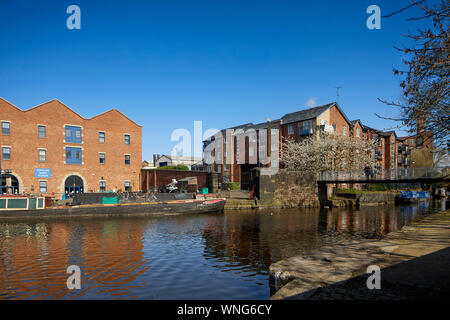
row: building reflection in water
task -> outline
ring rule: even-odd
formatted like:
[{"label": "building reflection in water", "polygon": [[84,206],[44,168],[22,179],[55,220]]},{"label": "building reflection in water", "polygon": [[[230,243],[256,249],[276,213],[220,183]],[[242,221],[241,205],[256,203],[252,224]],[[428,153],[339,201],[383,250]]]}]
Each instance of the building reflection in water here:
[{"label": "building reflection in water", "polygon": [[[129,298],[170,299],[265,299],[269,297],[268,268],[271,263],[349,238],[375,238],[400,228],[423,213],[429,213],[428,202],[416,206],[394,207],[366,207],[359,210],[339,209],[328,210],[310,209],[289,209],[266,211],[240,211],[221,214],[187,215],[135,218],[57,220],[43,223],[33,222],[0,222],[0,299],[10,298],[25,299],[100,299]],[[66,270],[69,265],[79,265],[82,272],[82,290],[69,291],[66,287],[67,275]]]},{"label": "building reflection in water", "polygon": [[[139,286],[135,280],[150,267],[148,259],[144,259],[142,237],[146,227],[144,223],[136,223],[124,220],[112,222],[104,221],[81,221],[42,223],[0,223],[0,297],[28,299],[41,299],[82,298],[87,291],[94,292],[101,297],[102,292],[107,293],[107,297],[126,295],[133,288]],[[67,290],[66,283],[68,276],[65,271],[69,265],[78,265],[81,269],[83,290]]]},{"label": "building reflection in water", "polygon": [[359,210],[343,209],[323,210],[313,209],[289,210],[262,212],[228,212],[225,219],[219,216],[210,216],[206,218],[207,224],[203,230],[203,236],[205,240],[205,258],[223,259],[231,265],[238,265],[252,267],[255,272],[266,273],[268,267],[272,263],[300,253],[304,253],[324,245],[331,244],[339,240],[351,238],[378,238],[387,233],[398,230],[415,219],[418,214],[428,210],[428,203],[424,203],[418,206],[382,207],[365,207]]}]

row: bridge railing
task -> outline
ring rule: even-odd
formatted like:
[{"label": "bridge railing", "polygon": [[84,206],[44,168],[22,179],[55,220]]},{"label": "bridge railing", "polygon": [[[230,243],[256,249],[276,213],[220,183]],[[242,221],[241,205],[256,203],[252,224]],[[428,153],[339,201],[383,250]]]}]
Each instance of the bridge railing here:
[{"label": "bridge railing", "polygon": [[319,181],[360,181],[362,182],[374,180],[406,180],[429,179],[449,178],[449,167],[436,167],[434,168],[402,168],[378,170],[374,169],[365,171],[363,170],[341,171],[324,171],[319,173]]}]

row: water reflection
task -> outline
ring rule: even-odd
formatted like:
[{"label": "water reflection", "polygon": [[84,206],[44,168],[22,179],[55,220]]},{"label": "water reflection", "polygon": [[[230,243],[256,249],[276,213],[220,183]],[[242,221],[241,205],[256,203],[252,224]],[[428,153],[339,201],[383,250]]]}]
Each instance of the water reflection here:
[{"label": "water reflection", "polygon": [[[275,261],[350,237],[375,238],[400,228],[419,216],[430,212],[427,202],[416,206],[390,207],[370,207],[355,211],[347,209],[338,209],[322,211],[315,209],[264,211],[240,211],[221,214],[169,216],[164,217],[63,220],[42,222],[0,222],[0,298],[31,299],[115,299],[119,298],[170,299],[264,299],[269,297],[268,266]],[[82,290],[69,291],[66,287],[66,268],[70,265],[79,265],[82,271]]]}]

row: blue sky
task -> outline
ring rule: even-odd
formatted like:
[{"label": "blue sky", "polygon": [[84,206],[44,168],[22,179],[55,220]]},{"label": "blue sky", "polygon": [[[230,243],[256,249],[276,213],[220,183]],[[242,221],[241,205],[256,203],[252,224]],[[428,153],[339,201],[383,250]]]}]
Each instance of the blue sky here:
[{"label": "blue sky", "polygon": [[[153,153],[168,153],[176,143],[170,140],[171,132],[179,127],[193,131],[193,120],[203,120],[203,128],[224,128],[247,122],[260,123],[268,118],[276,119],[287,113],[303,109],[309,101],[320,105],[336,100],[336,86],[342,86],[339,103],[350,119],[361,119],[366,125],[380,129],[389,128],[394,123],[376,118],[374,112],[395,116],[395,111],[379,102],[377,98],[398,99],[400,95],[399,78],[393,75],[392,68],[402,66],[402,55],[392,47],[407,45],[407,40],[400,35],[416,27],[405,19],[409,13],[382,19],[381,30],[368,30],[366,8],[372,4],[379,5],[382,16],[409,4],[409,0],[389,1],[203,1],[39,1],[1,0],[0,6],[0,96],[23,110],[56,98],[87,118],[114,107],[143,126],[143,159],[151,159]],[[81,30],[70,30],[66,28],[67,8],[72,3],[81,8]]]}]

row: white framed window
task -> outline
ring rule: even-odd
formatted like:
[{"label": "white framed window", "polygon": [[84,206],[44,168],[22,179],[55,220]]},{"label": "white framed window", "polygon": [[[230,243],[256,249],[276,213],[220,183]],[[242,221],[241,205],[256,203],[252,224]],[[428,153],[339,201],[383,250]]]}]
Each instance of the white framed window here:
[{"label": "white framed window", "polygon": [[11,160],[11,147],[2,147],[2,160]]},{"label": "white framed window", "polygon": [[44,149],[40,149],[39,148],[38,153],[39,162],[46,162],[46,150]]},{"label": "white framed window", "polygon": [[10,122],[8,121],[1,121],[1,129],[2,135],[10,135]]},{"label": "white framed window", "polygon": [[38,137],[41,138],[46,138],[46,126],[44,125],[38,125]]},{"label": "white framed window", "polygon": [[99,182],[99,189],[101,192],[105,192],[106,190],[106,181],[102,180],[100,181]]},{"label": "white framed window", "polygon": [[39,187],[40,193],[47,193],[47,181],[39,181]]},{"label": "white framed window", "polygon": [[101,164],[105,164],[106,160],[106,154],[104,152],[100,152],[102,153],[99,153],[99,163]]},{"label": "white framed window", "polygon": [[124,137],[124,141],[125,145],[130,145],[131,143],[131,139],[129,134],[125,134]]},{"label": "white framed window", "polygon": [[347,135],[347,128],[344,124],[342,127],[342,135],[345,136]]},{"label": "white framed window", "polygon": [[360,129],[358,126],[356,129],[356,137],[360,137]]}]

